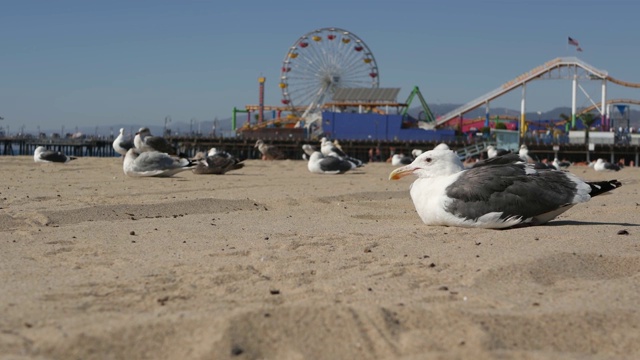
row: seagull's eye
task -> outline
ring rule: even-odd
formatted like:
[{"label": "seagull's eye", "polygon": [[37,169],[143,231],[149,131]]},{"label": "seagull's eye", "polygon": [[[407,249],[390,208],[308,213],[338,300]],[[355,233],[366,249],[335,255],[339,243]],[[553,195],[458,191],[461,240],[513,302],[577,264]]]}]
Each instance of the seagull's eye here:
[{"label": "seagull's eye", "polygon": [[430,158],[426,158],[425,161],[429,163],[430,162],[433,160]]}]

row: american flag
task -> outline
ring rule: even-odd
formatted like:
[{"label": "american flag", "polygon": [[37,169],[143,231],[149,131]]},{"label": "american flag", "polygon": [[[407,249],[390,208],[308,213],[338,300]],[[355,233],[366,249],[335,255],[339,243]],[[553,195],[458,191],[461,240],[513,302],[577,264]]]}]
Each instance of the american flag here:
[{"label": "american flag", "polygon": [[580,46],[578,41],[570,37],[568,37],[568,44],[571,45],[578,47]]}]

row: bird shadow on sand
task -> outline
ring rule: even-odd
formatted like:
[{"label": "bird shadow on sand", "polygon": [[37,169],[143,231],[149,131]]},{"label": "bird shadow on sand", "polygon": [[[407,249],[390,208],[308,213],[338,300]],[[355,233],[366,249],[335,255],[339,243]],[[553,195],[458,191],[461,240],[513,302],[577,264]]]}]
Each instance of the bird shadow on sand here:
[{"label": "bird shadow on sand", "polygon": [[613,225],[627,227],[640,227],[640,224],[627,223],[605,222],[586,221],[564,220],[559,220],[557,221],[550,222],[544,225],[547,226],[552,226],[585,225],[592,225],[590,226],[599,225]]}]

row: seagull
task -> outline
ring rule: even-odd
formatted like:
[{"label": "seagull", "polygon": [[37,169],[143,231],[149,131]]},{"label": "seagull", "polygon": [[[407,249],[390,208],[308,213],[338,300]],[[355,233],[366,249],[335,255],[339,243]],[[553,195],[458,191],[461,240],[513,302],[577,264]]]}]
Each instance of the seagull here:
[{"label": "seagull", "polygon": [[355,164],[359,167],[364,166],[364,163],[360,160],[349,156],[339,147],[325,137],[320,139],[321,145],[321,152],[325,157],[330,156],[337,157],[343,160],[347,160]]},{"label": "seagull", "polygon": [[568,168],[571,164],[570,162],[566,161],[559,161],[557,157],[553,159],[552,165],[558,170],[560,170]]},{"label": "seagull", "polygon": [[155,151],[147,151],[141,152],[135,148],[131,148],[126,153],[123,164],[123,171],[127,176],[136,177],[169,177],[183,171],[192,169],[196,164],[195,162],[185,158],[177,158],[161,152]]},{"label": "seagull", "polygon": [[124,157],[129,149],[135,146],[131,139],[125,139],[124,136],[124,128],[120,128],[119,134],[113,142],[112,146],[115,151]]},{"label": "seagull", "polygon": [[621,169],[619,165],[610,163],[606,161],[601,158],[598,158],[594,165],[594,170],[599,172],[606,171],[618,171]]},{"label": "seagull", "polygon": [[488,158],[492,158],[497,156],[504,155],[510,153],[510,151],[504,149],[498,148],[492,145],[488,145],[486,149]]},{"label": "seagull", "polygon": [[219,175],[224,174],[229,171],[243,168],[245,164],[240,160],[236,158],[232,155],[225,151],[218,150],[215,148],[211,148],[208,152],[206,156],[202,153],[196,154],[195,160],[197,164],[191,171],[195,174],[215,174]]},{"label": "seagull", "polygon": [[302,156],[303,160],[309,160],[311,155],[315,152],[317,151],[312,145],[308,144],[303,144],[302,146],[303,152],[304,152]]},{"label": "seagull", "polygon": [[389,178],[394,181],[410,174],[419,177],[411,186],[410,194],[417,212],[425,224],[432,225],[503,229],[516,226],[545,224],[577,204],[589,201],[591,197],[605,193],[622,185],[616,180],[593,182],[585,182],[570,172],[546,169],[536,169],[534,165],[522,162],[509,155],[502,159],[498,158],[484,160],[481,165],[466,170],[454,151],[434,150],[425,152],[408,165],[396,169],[390,173]]},{"label": "seagull", "polygon": [[441,143],[434,147],[434,150],[450,150],[449,146],[445,143]]},{"label": "seagull", "polygon": [[315,151],[309,156],[308,165],[308,169],[311,173],[326,174],[342,174],[350,170],[357,168],[357,165],[348,160],[339,158],[334,156],[325,156],[319,151]]},{"label": "seagull", "polygon": [[256,143],[254,147],[258,149],[262,155],[262,160],[281,160],[285,159],[285,155],[281,150],[274,146],[265,144],[263,140],[259,139]]},{"label": "seagull", "polygon": [[414,159],[412,157],[406,156],[402,154],[394,154],[391,159],[391,164],[394,166],[406,165],[411,163]]},{"label": "seagull", "polygon": [[555,166],[551,164],[533,159],[528,153],[528,147],[524,144],[520,146],[520,148],[518,154],[521,160],[526,163],[533,164],[535,169],[548,169],[557,170]]},{"label": "seagull", "polygon": [[38,146],[34,152],[34,162],[47,163],[55,162],[58,163],[66,163],[73,160],[78,159],[75,157],[66,155],[61,152],[57,151],[47,150],[42,146]]},{"label": "seagull", "polygon": [[178,155],[177,151],[165,138],[151,135],[149,128],[145,127],[141,127],[134,137],[134,144],[136,149],[140,152],[152,151],[156,151],[167,154],[172,155]]},{"label": "seagull", "polygon": [[520,153],[518,153],[522,160],[522,161],[530,163],[534,163],[535,161],[528,153],[528,147],[524,144],[523,143],[520,147],[519,152]]},{"label": "seagull", "polygon": [[413,149],[411,153],[413,158],[415,159],[417,157],[423,153],[423,150],[419,149]]}]

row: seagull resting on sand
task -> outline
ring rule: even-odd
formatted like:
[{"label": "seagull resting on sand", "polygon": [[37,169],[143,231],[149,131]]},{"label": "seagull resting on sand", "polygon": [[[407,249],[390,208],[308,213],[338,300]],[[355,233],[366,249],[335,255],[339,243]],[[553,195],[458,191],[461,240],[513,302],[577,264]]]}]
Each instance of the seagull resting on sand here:
[{"label": "seagull resting on sand", "polygon": [[425,152],[408,165],[396,169],[388,176],[393,181],[412,174],[419,178],[411,185],[410,193],[417,212],[424,223],[428,225],[437,225],[501,229],[525,225],[539,225],[548,222],[577,204],[589,201],[593,197],[620,187],[621,183],[616,180],[593,182],[585,182],[570,172],[548,169],[536,169],[534,165],[521,162],[515,154],[505,156],[508,161],[501,160],[500,157],[489,159],[470,169],[464,168],[456,153],[446,150],[434,150]]}]

